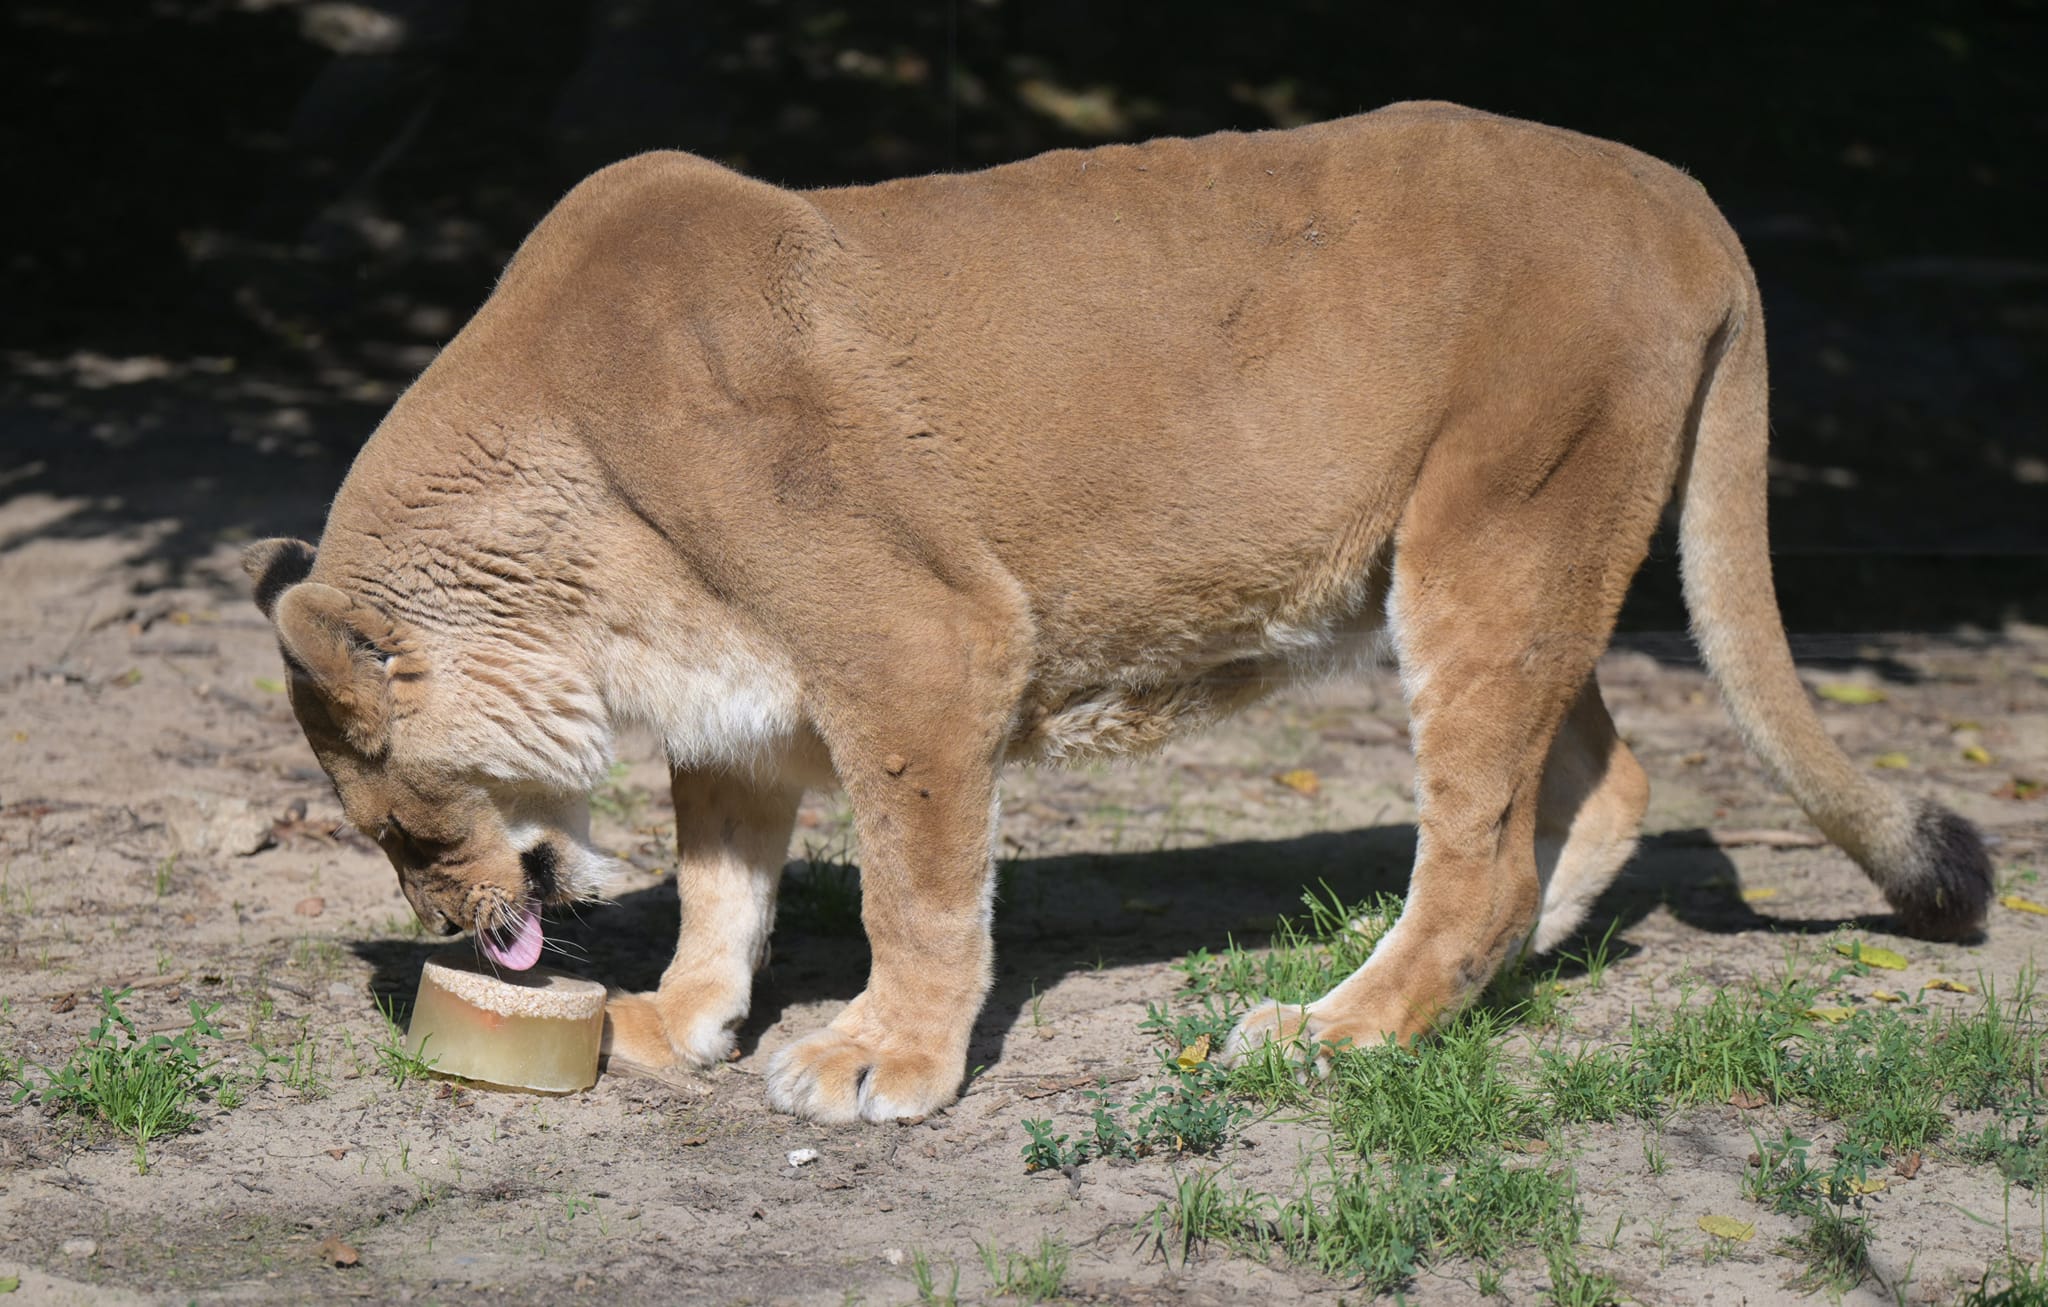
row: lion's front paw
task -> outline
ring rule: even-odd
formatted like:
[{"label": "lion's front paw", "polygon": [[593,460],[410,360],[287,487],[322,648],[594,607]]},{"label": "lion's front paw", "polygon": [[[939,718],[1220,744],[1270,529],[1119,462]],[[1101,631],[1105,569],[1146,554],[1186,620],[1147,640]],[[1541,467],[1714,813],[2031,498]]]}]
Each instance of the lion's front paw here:
[{"label": "lion's front paw", "polygon": [[613,991],[607,998],[602,1051],[608,1057],[655,1069],[679,1065],[703,1067],[728,1059],[737,1043],[733,1024],[700,1006],[675,1002],[661,993],[636,994]]},{"label": "lion's front paw", "polygon": [[676,1060],[663,1029],[659,1013],[649,995],[613,991],[608,995],[605,1006],[601,1051],[605,1058],[657,1069],[671,1066]]},{"label": "lion's front paw", "polygon": [[803,1038],[776,1053],[767,1070],[768,1101],[777,1110],[825,1123],[882,1122],[925,1115],[955,1100],[965,1067],[961,1062],[928,1056],[881,1052],[840,1031],[828,1028]]}]

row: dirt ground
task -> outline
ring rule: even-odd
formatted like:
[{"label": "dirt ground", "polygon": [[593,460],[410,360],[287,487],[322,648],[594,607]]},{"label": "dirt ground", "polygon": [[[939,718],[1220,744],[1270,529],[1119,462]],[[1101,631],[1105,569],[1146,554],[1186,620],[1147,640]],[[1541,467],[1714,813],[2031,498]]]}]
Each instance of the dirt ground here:
[{"label": "dirt ground", "polygon": [[[1023,1249],[1050,1233],[1073,1248],[1067,1296],[1115,1302],[1343,1301],[1359,1292],[1307,1269],[1209,1250],[1188,1263],[1162,1256],[1142,1230],[1181,1172],[1226,1166],[1236,1182],[1280,1192],[1323,1146],[1310,1124],[1274,1118],[1247,1125],[1217,1157],[1092,1163],[1073,1174],[1025,1173],[1023,1119],[1085,1122],[1080,1089],[1104,1075],[1134,1091],[1155,1075],[1156,1045],[1139,1022],[1177,993],[1176,958],[1259,933],[1319,880],[1350,897],[1403,883],[1413,842],[1404,716],[1391,674],[1290,694],[1138,765],[1011,774],[1005,796],[998,985],[980,1025],[968,1092],[952,1109],[915,1125],[826,1129],[769,1112],[759,1073],[776,1048],[825,1021],[862,983],[865,949],[827,895],[786,914],[735,1063],[667,1081],[606,1076],[588,1093],[538,1098],[387,1078],[378,1068],[379,998],[405,1004],[428,953],[382,854],[350,834],[279,692],[276,650],[234,564],[244,522],[311,533],[342,468],[306,430],[355,415],[251,382],[251,411],[95,407],[108,477],[119,493],[13,493],[0,507],[0,1044],[29,1064],[60,1064],[86,1035],[102,987],[133,986],[127,1008],[144,1029],[179,1030],[194,999],[213,1004],[247,1100],[154,1147],[143,1175],[126,1143],[24,1102],[0,1107],[0,1270],[36,1301],[909,1302],[916,1258],[958,1262],[963,1299],[988,1287],[977,1246]],[[1906,986],[1939,974],[2011,984],[2048,936],[2048,919],[1997,907],[1983,943],[1940,947],[1890,936],[1880,896],[1760,777],[1680,638],[1630,635],[1602,665],[1607,699],[1656,783],[1645,848],[1595,914],[1615,923],[1616,961],[1599,987],[1572,981],[1563,1038],[1616,1039],[1634,1008],[1670,1003],[1686,979],[1711,988],[1777,969],[1842,929],[1907,955]],[[1800,650],[1811,682],[1881,690],[1881,703],[1822,703],[1829,726],[1853,755],[1952,805],[1990,833],[2003,886],[2024,894],[2048,866],[2048,800],[2015,798],[2014,777],[2048,777],[2048,631],[2016,625],[1995,633],[1832,639]],[[1559,1140],[1587,1206],[1583,1258],[1642,1303],[1781,1301],[1796,1266],[1774,1249],[1783,1221],[1739,1197],[1752,1134],[1813,1125],[1774,1109],[1685,1111],[1663,1127],[1585,1127]],[[1868,1199],[1880,1277],[1852,1301],[1946,1301],[2012,1242],[2038,1246],[2039,1199],[1935,1150],[1916,1176]],[[613,903],[549,927],[588,975],[638,988],[652,984],[674,942],[665,780],[650,743],[632,742],[599,819],[599,836],[642,870]],[[849,826],[842,799],[810,796],[791,857],[843,855]],[[1412,1285],[1414,1302],[1478,1301],[1471,1268],[1452,1263]],[[261,1058],[308,1040],[321,1092],[301,1092]],[[1713,1212],[1758,1222],[1752,1243],[1714,1248],[1695,1222]],[[1506,1293],[1532,1302],[1546,1278],[1533,1250],[1507,1267]],[[331,1235],[359,1250],[360,1264],[337,1269],[315,1251]],[[1294,767],[1317,773],[1314,797],[1274,781]]]}]

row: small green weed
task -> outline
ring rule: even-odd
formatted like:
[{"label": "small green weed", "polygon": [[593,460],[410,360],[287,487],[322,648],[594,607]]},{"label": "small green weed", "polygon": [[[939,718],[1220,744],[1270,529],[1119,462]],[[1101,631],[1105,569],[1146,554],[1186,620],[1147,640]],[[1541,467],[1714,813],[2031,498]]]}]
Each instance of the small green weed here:
[{"label": "small green weed", "polygon": [[1069,1135],[1053,1133],[1053,1123],[1048,1119],[1026,1119],[1022,1123],[1029,1139],[1022,1150],[1026,1171],[1063,1170],[1087,1161],[1087,1144],[1069,1146]]},{"label": "small green weed", "polygon": [[143,1036],[119,1004],[133,991],[125,990],[100,992],[101,1016],[82,1045],[61,1068],[41,1067],[45,1082],[38,1087],[18,1078],[17,1102],[32,1095],[48,1108],[96,1118],[134,1141],[137,1172],[148,1172],[147,1148],[152,1140],[181,1132],[197,1122],[195,1107],[202,1097],[211,1093],[224,1108],[224,1079],[198,1045],[201,1039],[220,1041],[221,1035],[211,1019],[218,1005],[189,1004],[190,1024],[181,1033]]},{"label": "small green weed", "polygon": [[1048,1234],[1041,1237],[1035,1250],[1028,1252],[1015,1252],[977,1243],[984,1267],[991,1279],[991,1292],[998,1296],[1020,1297],[1035,1303],[1058,1296],[1064,1285],[1071,1253],[1063,1240]]},{"label": "small green weed", "polygon": [[919,1303],[933,1304],[937,1307],[958,1307],[959,1268],[957,1264],[949,1259],[945,1263],[949,1276],[947,1285],[943,1289],[938,1286],[936,1267],[930,1255],[921,1250],[913,1250],[909,1256],[911,1281]]},{"label": "small green weed", "polygon": [[384,1021],[385,1030],[372,1047],[380,1070],[392,1080],[395,1089],[402,1089],[410,1081],[424,1079],[433,1071],[434,1059],[426,1056],[425,1041],[417,1048],[412,1046],[406,1033],[397,1020],[393,1006],[381,996],[377,1001],[378,1010]]},{"label": "small green weed", "polygon": [[1170,1263],[1176,1253],[1184,1266],[1198,1246],[1214,1242],[1230,1247],[1248,1247],[1262,1254],[1270,1243],[1272,1230],[1267,1214],[1274,1204],[1262,1195],[1228,1189],[1221,1183],[1221,1169],[1176,1174],[1174,1196],[1155,1209],[1149,1221],[1150,1242]]}]

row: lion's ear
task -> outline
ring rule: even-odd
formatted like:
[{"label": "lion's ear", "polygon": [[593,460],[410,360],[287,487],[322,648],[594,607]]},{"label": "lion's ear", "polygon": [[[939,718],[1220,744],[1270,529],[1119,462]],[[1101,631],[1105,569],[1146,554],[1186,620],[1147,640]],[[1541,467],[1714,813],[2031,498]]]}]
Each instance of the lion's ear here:
[{"label": "lion's ear", "polygon": [[337,725],[353,746],[366,754],[378,754],[384,747],[391,703],[387,663],[397,653],[398,634],[390,617],[377,607],[319,582],[301,582],[286,589],[274,604],[273,619],[282,649],[295,674],[302,674],[326,702]]},{"label": "lion's ear", "polygon": [[274,618],[278,599],[286,589],[304,580],[310,572],[315,556],[315,548],[306,542],[290,538],[269,538],[252,544],[243,551],[242,567],[254,584],[254,599],[266,617]]}]

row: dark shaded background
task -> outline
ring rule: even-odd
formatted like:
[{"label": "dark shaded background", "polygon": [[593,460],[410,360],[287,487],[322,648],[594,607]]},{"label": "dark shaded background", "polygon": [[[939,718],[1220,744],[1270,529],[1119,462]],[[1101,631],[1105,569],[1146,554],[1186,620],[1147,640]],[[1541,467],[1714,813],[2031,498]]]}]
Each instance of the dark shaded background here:
[{"label": "dark shaded background", "polygon": [[[2048,266],[2040,189],[2048,127],[2048,9],[2041,3],[1420,6],[1273,0],[1254,5],[1080,3],[1076,0],[725,0],[377,0],[362,4],[208,0],[64,4],[14,4],[0,29],[0,91],[8,185],[0,499],[33,492],[77,498],[78,507],[35,533],[89,535],[160,523],[143,545],[168,581],[226,537],[318,529],[317,509],[393,395],[476,308],[522,233],[585,171],[642,148],[683,147],[794,187],[994,164],[1055,146],[1315,121],[1410,97],[1446,98],[1623,140],[1683,166],[1704,181],[1742,232],[1765,288],[1775,386],[1774,548],[1788,623],[1796,631],[1977,628],[2048,619]],[[1682,626],[1668,541],[1661,541],[1625,619],[1639,630]]]}]

